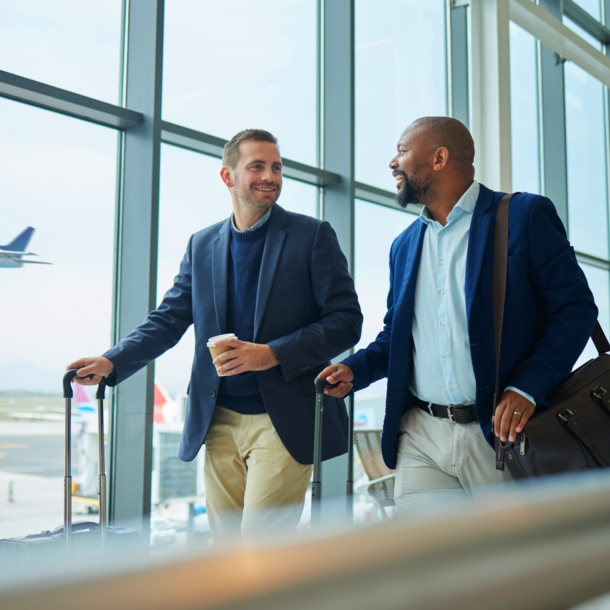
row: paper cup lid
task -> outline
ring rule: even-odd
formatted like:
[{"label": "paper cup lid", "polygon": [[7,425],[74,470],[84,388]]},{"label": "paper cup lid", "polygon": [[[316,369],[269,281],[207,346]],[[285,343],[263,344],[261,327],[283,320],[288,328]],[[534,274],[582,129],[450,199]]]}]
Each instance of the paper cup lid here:
[{"label": "paper cup lid", "polygon": [[237,338],[235,334],[231,333],[227,333],[229,334],[224,334],[216,336],[209,338],[207,343],[207,347],[213,347],[217,341],[223,340],[224,339],[228,339]]}]

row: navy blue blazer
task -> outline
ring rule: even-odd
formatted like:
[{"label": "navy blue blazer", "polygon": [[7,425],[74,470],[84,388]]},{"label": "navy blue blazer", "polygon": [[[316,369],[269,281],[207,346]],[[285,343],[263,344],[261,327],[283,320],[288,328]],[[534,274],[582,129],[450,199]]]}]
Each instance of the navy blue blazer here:
[{"label": "navy blue blazer", "polygon": [[[578,265],[562,224],[551,201],[539,195],[516,193],[511,200],[509,214],[509,241],[508,272],[499,380],[501,390],[509,386],[514,386],[534,397],[538,409],[548,406],[547,395],[571,370],[591,334],[597,315],[597,309],[583,272]],[[383,457],[389,468],[396,468],[400,418],[410,406],[408,389],[412,372],[412,323],[416,283],[426,225],[418,221],[411,224],[393,243],[390,254],[390,283],[384,327],[374,342],[343,361],[354,371],[354,388],[359,390],[384,377],[388,377],[386,406],[382,442]],[[489,442],[494,444],[491,429],[492,403],[496,377],[492,300],[493,249],[497,208],[503,193],[492,191],[481,185],[470,228],[465,286],[467,318],[472,360],[476,383],[476,411],[481,427]]]},{"label": "navy blue blazer", "polygon": [[[335,233],[328,222],[289,212],[275,204],[270,217],[261,266],[255,311],[254,342],[271,346],[280,362],[279,366],[257,373],[259,385],[269,416],[285,447],[299,463],[312,464],[315,397],[314,377],[335,357],[351,348],[360,338],[362,317],[353,282]],[[108,385],[115,385],[132,375],[177,343],[191,324],[195,326],[196,344],[183,434],[179,455],[184,461],[193,461],[204,441],[215,405],[220,381],[206,345],[208,337],[226,333],[228,269],[231,221],[228,219],[192,235],[172,289],[167,292],[158,308],[150,313],[143,323],[104,355],[114,363],[115,368]],[[328,459],[347,452],[347,417],[344,402],[327,396],[325,400],[322,459]]]}]

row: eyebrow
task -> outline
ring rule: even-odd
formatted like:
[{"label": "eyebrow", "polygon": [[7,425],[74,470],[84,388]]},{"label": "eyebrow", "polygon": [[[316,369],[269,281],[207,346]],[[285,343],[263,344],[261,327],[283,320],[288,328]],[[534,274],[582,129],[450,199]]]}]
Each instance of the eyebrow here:
[{"label": "eyebrow", "polygon": [[[253,160],[247,163],[247,165],[258,164],[264,164],[267,162],[266,161],[259,159],[255,160]],[[281,161],[274,161],[270,164],[275,165],[277,165],[282,166],[282,165]]]}]

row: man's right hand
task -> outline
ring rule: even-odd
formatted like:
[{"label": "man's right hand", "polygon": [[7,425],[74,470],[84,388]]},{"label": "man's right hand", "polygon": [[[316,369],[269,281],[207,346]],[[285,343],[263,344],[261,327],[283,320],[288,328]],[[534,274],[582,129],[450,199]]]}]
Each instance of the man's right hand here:
[{"label": "man's right hand", "polygon": [[338,383],[338,386],[334,388],[325,388],[324,393],[334,397],[341,398],[345,397],[352,390],[353,386],[352,382],[354,377],[352,370],[347,366],[343,364],[337,364],[327,367],[321,371],[317,378],[324,378],[328,383],[333,384]]},{"label": "man's right hand", "polygon": [[[98,385],[103,377],[109,377],[114,369],[114,365],[108,358],[102,357],[93,357],[91,358],[82,358],[68,365],[66,370],[73,369],[77,369],[77,377],[74,378],[74,382],[83,385]],[[86,377],[93,374],[93,377]]]}]

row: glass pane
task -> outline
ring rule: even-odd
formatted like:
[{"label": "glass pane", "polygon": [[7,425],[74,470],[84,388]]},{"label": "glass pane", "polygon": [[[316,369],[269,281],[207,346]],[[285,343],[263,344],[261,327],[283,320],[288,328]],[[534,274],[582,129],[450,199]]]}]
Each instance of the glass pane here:
[{"label": "glass pane", "polygon": [[568,28],[572,30],[576,33],[592,46],[597,49],[601,51],[602,47],[601,42],[590,34],[585,30],[578,25],[567,17],[565,15],[563,18],[563,22]]},{"label": "glass pane", "polygon": [[107,0],[92,2],[84,2],[76,0],[13,0],[0,2],[0,69],[115,104],[119,102],[119,91],[120,77],[122,0]]},{"label": "glass pane", "polygon": [[372,0],[356,0],[356,94],[356,177],[358,181],[393,190],[395,185],[387,165],[395,153],[397,140],[407,125],[420,116],[443,115],[447,114],[445,23],[445,0],[429,0],[425,2],[414,0],[390,0],[383,2]]},{"label": "glass pane", "polygon": [[[156,360],[155,419],[153,441],[155,459],[152,472],[153,520],[160,523],[171,522],[178,528],[177,542],[205,543],[210,536],[205,507],[205,493],[203,485],[203,461],[205,446],[195,461],[189,463],[181,462],[178,457],[178,448],[183,426],[186,395],[195,348],[195,335],[192,326],[177,346]],[[230,194],[220,178],[221,160],[168,145],[162,145],[158,274],[158,302],[171,286],[191,234],[201,229],[228,218],[232,211]],[[286,209],[315,216],[318,202],[318,188],[285,178],[280,203]],[[152,537],[153,547],[163,547],[163,540]],[[193,517],[189,522],[189,510]]]},{"label": "glass pane", "polygon": [[514,191],[540,193],[540,179],[538,112],[537,54],[535,38],[511,21],[510,26],[510,57],[511,103],[512,169],[512,182]]},{"label": "glass pane", "polygon": [[608,257],[607,186],[604,97],[604,89],[601,83],[579,67],[571,63],[565,63],[566,128],[567,140],[569,222],[569,233],[571,242],[575,249],[604,259]]},{"label": "glass pane", "polygon": [[[585,273],[590,288],[593,293],[599,312],[598,319],[606,335],[610,338],[610,290],[609,275],[606,270],[601,269],[584,264],[580,264]],[[576,368],[585,362],[597,356],[597,352],[591,340],[590,339],[585,349],[575,365]]]},{"label": "glass pane", "polygon": [[244,128],[262,128],[270,131],[279,139],[282,155],[314,166],[317,162],[317,0],[299,0],[256,3],[245,0],[224,0],[220,2],[202,2],[198,0],[167,0],[165,14],[163,119],[228,139]]},{"label": "glass pane", "polygon": [[[10,101],[0,99],[0,243],[15,251],[24,249],[39,256],[24,255],[23,259],[52,265],[27,264],[9,269],[7,259],[0,259],[0,277],[3,298],[0,303],[0,475],[1,510],[0,537],[24,535],[55,528],[63,523],[64,425],[64,404],[60,384],[67,364],[81,357],[101,354],[110,347],[112,299],[117,132]],[[73,454],[72,471],[81,501],[73,506],[78,520],[78,511],[97,510],[97,424],[92,393],[77,393],[73,411]],[[30,242],[9,243],[29,225],[35,229]],[[4,504],[12,482],[14,503]]]},{"label": "glass pane", "polygon": [[601,21],[601,0],[574,0],[578,5],[599,21]]},{"label": "glass pane", "polygon": [[[364,321],[361,340],[354,350],[366,347],[373,342],[383,327],[383,319],[387,311],[387,297],[389,286],[389,256],[391,245],[396,237],[417,219],[416,215],[359,200],[356,200],[355,217],[355,277],[356,287],[364,317]],[[356,426],[362,427],[381,428],[385,407],[385,381],[379,381],[368,388],[357,393],[356,398],[357,409]]]}]

